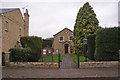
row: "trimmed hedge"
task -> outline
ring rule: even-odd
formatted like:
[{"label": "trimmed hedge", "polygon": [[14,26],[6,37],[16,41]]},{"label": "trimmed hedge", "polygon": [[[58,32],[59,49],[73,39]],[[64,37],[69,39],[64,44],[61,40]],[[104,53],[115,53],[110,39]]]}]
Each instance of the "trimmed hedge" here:
[{"label": "trimmed hedge", "polygon": [[94,57],[95,55],[95,60],[100,61],[114,61],[119,60],[118,49],[119,51],[120,47],[118,44],[119,42],[120,44],[120,40],[118,42],[118,39],[120,39],[120,35],[119,37],[118,34],[120,34],[119,30],[120,30],[118,27],[113,27],[115,28],[107,28],[98,30],[96,34],[96,48],[95,53]]},{"label": "trimmed hedge", "polygon": [[95,47],[95,42],[96,34],[89,34],[91,35],[87,36],[88,50],[88,51],[87,55],[89,59],[94,60]]},{"label": "trimmed hedge", "polygon": [[27,48],[31,48],[32,52],[32,54],[30,55],[32,55],[29,59],[28,61],[31,62],[36,62],[40,59],[41,55],[42,42],[42,38],[41,37],[31,36],[23,36],[25,37],[21,37],[20,40],[22,47]]},{"label": "trimmed hedge", "polygon": [[27,62],[28,60],[31,56],[31,49],[29,48],[12,48],[8,51],[10,51],[10,61],[13,62]]}]

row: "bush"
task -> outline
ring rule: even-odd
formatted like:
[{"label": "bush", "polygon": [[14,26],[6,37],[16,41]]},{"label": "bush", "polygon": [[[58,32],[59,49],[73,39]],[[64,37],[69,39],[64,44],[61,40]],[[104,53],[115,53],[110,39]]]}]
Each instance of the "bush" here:
[{"label": "bush", "polygon": [[95,40],[96,34],[90,34],[87,38],[88,47],[88,51],[87,55],[89,59],[94,60],[95,47]]},{"label": "bush", "polygon": [[29,48],[12,48],[8,51],[10,51],[10,61],[13,62],[27,62],[28,60],[31,56],[31,49]]},{"label": "bush", "polygon": [[118,40],[120,37],[119,35],[118,37],[118,33],[120,33],[119,30],[119,28],[117,27],[113,27],[115,28],[107,28],[98,30],[96,34],[96,45],[95,56],[95,60],[102,61],[110,61],[119,60],[118,50],[120,49],[120,46],[118,46]]},{"label": "bush", "polygon": [[28,61],[33,62],[35,62],[39,60],[41,56],[42,40],[42,38],[41,37],[31,36],[23,36],[25,37],[21,37],[20,40],[22,47],[27,48],[31,48],[32,51],[31,56]]}]

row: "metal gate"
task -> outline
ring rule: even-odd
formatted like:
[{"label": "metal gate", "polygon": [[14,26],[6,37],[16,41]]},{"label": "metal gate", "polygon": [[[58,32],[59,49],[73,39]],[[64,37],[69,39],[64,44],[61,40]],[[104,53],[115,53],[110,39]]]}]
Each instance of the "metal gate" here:
[{"label": "metal gate", "polygon": [[5,54],[6,53],[2,52],[2,66],[5,66]]}]

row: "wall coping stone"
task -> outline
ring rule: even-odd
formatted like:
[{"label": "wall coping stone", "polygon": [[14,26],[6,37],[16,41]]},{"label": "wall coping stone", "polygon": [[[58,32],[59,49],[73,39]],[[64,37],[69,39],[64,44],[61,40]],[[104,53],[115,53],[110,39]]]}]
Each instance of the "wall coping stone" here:
[{"label": "wall coping stone", "polygon": [[42,62],[10,62],[10,67],[21,67],[34,68],[32,67],[37,68],[58,68],[58,63],[56,62],[44,62],[46,63]]},{"label": "wall coping stone", "polygon": [[119,61],[102,61],[98,62],[80,62],[79,64],[81,69],[82,68],[98,68],[111,67],[118,67],[118,65]]}]

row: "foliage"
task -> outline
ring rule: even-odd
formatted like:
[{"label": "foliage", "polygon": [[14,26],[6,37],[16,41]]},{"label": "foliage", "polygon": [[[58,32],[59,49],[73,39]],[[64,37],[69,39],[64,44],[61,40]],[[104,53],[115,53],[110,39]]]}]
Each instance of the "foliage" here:
[{"label": "foliage", "polygon": [[32,52],[32,54],[30,55],[32,55],[28,61],[33,62],[35,62],[39,60],[41,56],[42,40],[42,38],[41,37],[31,36],[23,36],[25,37],[21,37],[20,40],[20,41],[22,45],[22,47],[27,48],[31,48]]},{"label": "foliage", "polygon": [[[44,57],[43,58],[43,62],[52,62],[52,56],[46,56]],[[58,58],[58,54],[53,54],[53,62],[58,62],[59,56]],[[63,54],[60,54],[60,60],[62,60],[63,56]]]},{"label": "foliage", "polygon": [[87,38],[88,50],[88,51],[87,55],[89,59],[94,60],[95,47],[95,40],[96,34],[90,34]]},{"label": "foliage", "polygon": [[13,62],[27,62],[28,60],[31,56],[31,49],[29,48],[12,48],[8,51],[10,51],[10,61]]},{"label": "foliage", "polygon": [[101,27],[98,27],[99,22],[97,18],[96,19],[96,14],[95,14],[93,9],[89,4],[88,2],[84,4],[83,7],[81,7],[77,15],[76,24],[75,22],[74,29],[74,41],[73,39],[74,43],[75,50],[77,53],[81,53],[82,54],[81,50],[82,52],[82,48],[83,44],[82,45],[83,41],[84,37],[85,37],[90,34],[94,34],[92,33],[96,32],[97,29]]},{"label": "foliage", "polygon": [[120,36],[118,36],[118,34],[119,32],[120,34],[119,29],[118,27],[113,27],[115,28],[107,28],[98,30],[96,34],[96,45],[95,56],[95,60],[102,61],[110,61],[119,60],[118,50],[120,49],[120,45],[117,44],[120,43],[120,40],[118,42],[118,38],[119,40],[120,38]]},{"label": "foliage", "polygon": [[51,47],[52,47],[52,40],[49,40],[43,39],[43,43],[42,46],[43,48],[48,46]]}]

